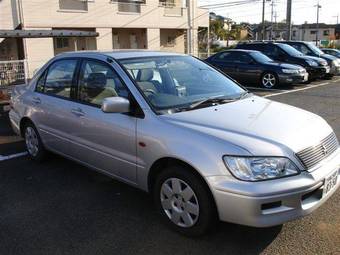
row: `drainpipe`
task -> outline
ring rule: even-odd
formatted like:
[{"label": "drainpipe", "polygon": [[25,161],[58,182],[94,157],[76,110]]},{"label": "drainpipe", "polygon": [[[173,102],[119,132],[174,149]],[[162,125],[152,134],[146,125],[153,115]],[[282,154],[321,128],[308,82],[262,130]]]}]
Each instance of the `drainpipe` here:
[{"label": "drainpipe", "polygon": [[188,0],[186,1],[187,7],[188,23],[187,37],[187,41],[188,53],[189,55],[192,54],[192,31],[191,14],[191,5],[190,0]]}]

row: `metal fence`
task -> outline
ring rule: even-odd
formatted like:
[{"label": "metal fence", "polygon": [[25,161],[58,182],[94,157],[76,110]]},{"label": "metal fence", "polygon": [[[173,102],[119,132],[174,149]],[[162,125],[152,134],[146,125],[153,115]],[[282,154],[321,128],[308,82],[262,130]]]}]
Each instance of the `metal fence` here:
[{"label": "metal fence", "polygon": [[28,77],[27,72],[27,64],[26,60],[14,60],[12,61],[0,61],[0,86],[4,86],[15,85],[23,83],[25,83]]}]

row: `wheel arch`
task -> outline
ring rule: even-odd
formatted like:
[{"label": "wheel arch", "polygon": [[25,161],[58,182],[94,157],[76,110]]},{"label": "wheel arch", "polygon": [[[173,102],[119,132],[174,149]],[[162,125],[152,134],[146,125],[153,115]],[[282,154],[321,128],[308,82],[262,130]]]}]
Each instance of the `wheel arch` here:
[{"label": "wheel arch", "polygon": [[32,121],[29,117],[23,117],[20,121],[19,126],[20,130],[20,134],[23,138],[24,136],[24,129],[27,124],[28,123],[32,123],[34,125]]},{"label": "wheel arch", "polygon": [[205,179],[199,172],[198,170],[188,163],[180,159],[179,159],[172,157],[165,157],[159,159],[154,162],[150,168],[147,181],[147,187],[149,192],[152,192],[155,182],[157,176],[161,171],[167,167],[172,166],[181,166],[190,171],[201,180],[210,196],[214,204],[216,210],[216,202],[212,191],[209,185]]}]

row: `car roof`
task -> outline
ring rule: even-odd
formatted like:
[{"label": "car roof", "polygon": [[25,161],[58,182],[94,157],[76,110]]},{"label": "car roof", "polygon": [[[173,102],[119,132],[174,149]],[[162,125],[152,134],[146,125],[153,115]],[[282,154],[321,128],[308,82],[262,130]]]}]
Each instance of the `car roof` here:
[{"label": "car roof", "polygon": [[170,56],[186,56],[185,54],[181,54],[168,52],[155,51],[143,50],[114,50],[110,51],[88,51],[68,52],[62,53],[57,56],[62,57],[86,57],[96,55],[102,55],[116,59],[127,59],[132,58],[149,57]]},{"label": "car roof", "polygon": [[243,52],[248,53],[257,52],[259,51],[247,49],[230,49],[228,50],[223,51],[220,53],[227,52]]}]

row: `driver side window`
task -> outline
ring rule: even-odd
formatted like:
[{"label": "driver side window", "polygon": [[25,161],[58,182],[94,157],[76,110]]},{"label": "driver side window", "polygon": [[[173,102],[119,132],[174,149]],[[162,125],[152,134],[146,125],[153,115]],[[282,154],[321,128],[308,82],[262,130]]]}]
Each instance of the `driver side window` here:
[{"label": "driver side window", "polygon": [[104,99],[110,97],[116,97],[118,96],[128,98],[129,94],[128,90],[116,73],[113,68],[106,64],[98,61],[89,60],[85,60],[82,64],[81,69],[79,80],[79,84],[78,95],[80,101],[96,106],[100,107]]}]

